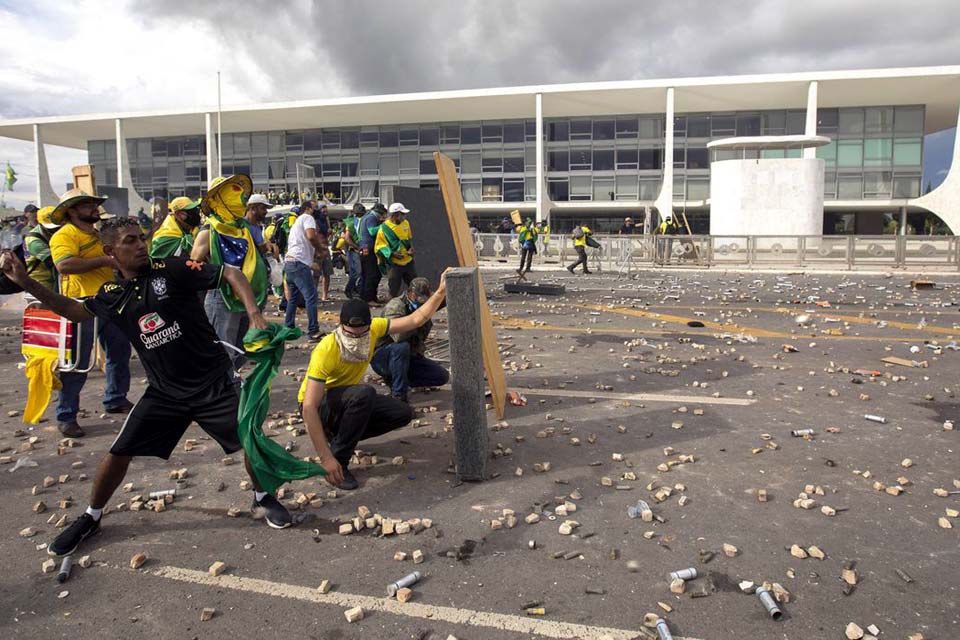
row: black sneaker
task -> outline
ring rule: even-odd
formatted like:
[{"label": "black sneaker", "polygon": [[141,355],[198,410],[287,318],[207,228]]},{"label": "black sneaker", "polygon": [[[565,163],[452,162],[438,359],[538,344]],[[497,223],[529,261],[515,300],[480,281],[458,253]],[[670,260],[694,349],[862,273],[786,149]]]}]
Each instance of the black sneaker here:
[{"label": "black sneaker", "polygon": [[58,422],[58,430],[65,436],[73,438],[78,438],[82,437],[86,434],[75,420],[68,422]]},{"label": "black sneaker", "polygon": [[100,531],[100,521],[95,519],[87,513],[84,513],[61,533],[56,538],[48,547],[48,554],[53,556],[62,557],[72,554],[86,538],[96,534]]},{"label": "black sneaker", "polygon": [[574,272],[574,268],[571,266],[567,266],[566,268],[572,275]]},{"label": "black sneaker", "polygon": [[322,339],[326,334],[327,333],[323,332],[317,331],[319,332],[309,333],[308,337],[310,341],[318,341]]},{"label": "black sneaker", "polygon": [[346,491],[356,490],[359,486],[359,483],[356,478],[348,468],[344,464],[342,467],[343,481],[336,487]]},{"label": "black sneaker", "polygon": [[265,510],[265,521],[271,528],[282,529],[291,526],[292,520],[290,513],[274,496],[267,494],[263,499],[259,501],[254,498],[253,505],[253,509],[261,508]]},{"label": "black sneaker", "polygon": [[134,407],[133,403],[126,399],[124,399],[121,403],[113,407],[105,408],[105,413],[112,414],[127,413]]},{"label": "black sneaker", "polygon": [[405,404],[409,404],[409,398],[408,393],[403,393],[401,394],[391,394],[393,398],[398,400],[404,403]]}]

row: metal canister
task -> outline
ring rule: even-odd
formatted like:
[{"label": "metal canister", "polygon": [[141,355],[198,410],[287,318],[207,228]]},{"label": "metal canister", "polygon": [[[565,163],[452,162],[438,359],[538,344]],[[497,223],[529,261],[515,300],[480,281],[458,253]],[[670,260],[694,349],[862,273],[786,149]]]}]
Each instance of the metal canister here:
[{"label": "metal canister", "polygon": [[770,592],[768,588],[762,587],[757,588],[756,593],[768,613],[774,620],[778,620],[782,617],[783,613]]},{"label": "metal canister", "polygon": [[811,436],[815,433],[813,429],[807,428],[809,429],[803,429],[791,430],[791,435],[794,437],[798,437]]},{"label": "metal canister", "polygon": [[686,581],[696,579],[698,576],[698,572],[696,568],[691,567],[683,570],[675,571],[670,573],[670,579],[673,580],[678,579]]},{"label": "metal canister", "polygon": [[57,577],[58,583],[62,583],[69,579],[72,567],[72,555],[68,555],[62,560]]},{"label": "metal canister", "polygon": [[658,618],[656,626],[656,630],[659,636],[660,640],[673,640],[671,633],[667,624],[665,620],[661,618]]},{"label": "metal canister", "polygon": [[870,421],[879,423],[884,424],[886,423],[886,418],[881,416],[866,414],[864,417],[865,419]]},{"label": "metal canister", "polygon": [[413,572],[405,576],[399,580],[387,586],[387,591],[389,596],[394,597],[401,588],[409,587],[415,584],[423,577],[419,571],[413,571]]},{"label": "metal canister", "polygon": [[166,489],[168,490],[163,490],[151,492],[148,495],[150,499],[164,498],[167,496],[175,496],[177,491],[176,489]]}]

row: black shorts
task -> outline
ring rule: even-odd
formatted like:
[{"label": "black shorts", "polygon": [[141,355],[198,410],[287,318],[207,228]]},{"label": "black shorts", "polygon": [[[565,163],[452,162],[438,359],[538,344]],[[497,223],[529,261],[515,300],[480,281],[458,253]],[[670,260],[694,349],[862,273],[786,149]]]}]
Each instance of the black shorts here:
[{"label": "black shorts", "polygon": [[239,395],[231,372],[197,394],[184,398],[173,398],[148,386],[144,394],[131,411],[110,450],[111,454],[121,456],[150,456],[168,459],[190,424],[195,421],[203,430],[217,441],[226,453],[233,453],[241,449],[238,431],[238,417]]}]

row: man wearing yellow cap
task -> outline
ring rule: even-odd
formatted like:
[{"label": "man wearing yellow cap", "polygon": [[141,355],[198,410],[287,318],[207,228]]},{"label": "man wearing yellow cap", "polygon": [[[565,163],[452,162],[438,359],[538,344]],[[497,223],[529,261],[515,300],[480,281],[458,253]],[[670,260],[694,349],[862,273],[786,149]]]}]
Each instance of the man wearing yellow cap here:
[{"label": "man wearing yellow cap", "polygon": [[189,257],[192,249],[197,231],[201,222],[200,203],[185,197],[179,197],[172,200],[169,204],[168,214],[153,236],[149,255],[156,260],[172,256],[182,257]]},{"label": "man wearing yellow cap", "polygon": [[[60,291],[65,297],[84,298],[96,295],[103,284],[115,280],[116,263],[112,257],[106,255],[94,226],[100,219],[99,205],[107,199],[85,193],[80,189],[71,189],[65,193],[51,214],[52,223],[63,222],[63,226],[54,234],[50,242],[50,252],[60,276]],[[127,413],[134,405],[126,399],[130,383],[129,363],[132,346],[114,323],[101,319],[97,331],[97,337],[106,354],[106,385],[102,401],[107,413]],[[87,377],[87,373],[63,372],[60,376],[62,387],[59,393],[57,412],[58,428],[67,437],[82,437],[84,433],[75,419],[79,410],[79,397]],[[76,361],[78,370],[88,368],[93,344],[94,320],[80,322],[80,337]]]},{"label": "man wearing yellow cap", "polygon": [[27,272],[30,277],[52,291],[58,291],[58,285],[57,276],[50,250],[50,240],[61,225],[53,222],[51,215],[56,207],[48,206],[39,210],[36,215],[37,225],[25,234],[26,264]]}]

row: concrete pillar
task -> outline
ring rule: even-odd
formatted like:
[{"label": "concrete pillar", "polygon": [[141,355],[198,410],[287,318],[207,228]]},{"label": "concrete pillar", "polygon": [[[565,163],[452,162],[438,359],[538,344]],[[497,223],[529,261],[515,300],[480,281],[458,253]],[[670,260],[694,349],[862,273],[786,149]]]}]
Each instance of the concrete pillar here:
[{"label": "concrete pillar", "polygon": [[549,212],[545,213],[544,208],[545,199],[544,196],[545,180],[544,169],[544,151],[542,101],[542,94],[537,93],[535,97],[536,111],[536,172],[535,176],[536,184],[536,222],[540,222],[549,217]]},{"label": "concrete pillar", "polygon": [[129,170],[129,163],[127,157],[127,152],[124,134],[123,133],[122,120],[118,118],[115,121],[115,138],[117,166],[117,186],[121,188],[128,187],[132,187],[132,178],[128,178]]},{"label": "concrete pillar", "polygon": [[51,184],[40,128],[39,124],[33,124],[33,133],[35,146],[34,167],[36,177],[37,175],[36,196],[36,205],[40,207],[56,205],[59,199]]},{"label": "concrete pillar", "polygon": [[673,174],[674,126],[674,87],[669,87],[666,94],[665,119],[664,154],[663,181],[660,193],[655,202],[655,206],[661,219],[672,212],[674,175]]},{"label": "concrete pillar", "polygon": [[450,353],[455,441],[458,479],[465,481],[482,481],[486,476],[486,466],[489,455],[489,436],[487,427],[482,345],[480,320],[481,316],[478,268],[454,268],[446,274],[447,304],[450,344]]},{"label": "concrete pillar", "polygon": [[907,218],[907,207],[904,206],[900,208],[899,217],[898,234],[902,236],[906,236]]},{"label": "concrete pillar", "polygon": [[115,132],[117,167],[117,186],[127,190],[127,209],[128,215],[135,215],[141,210],[149,213],[151,209],[150,204],[140,196],[136,190],[133,182],[126,141],[124,132],[122,119],[116,118],[115,123]]},{"label": "concrete pillar", "polygon": [[205,113],[206,147],[207,179],[208,186],[214,179],[219,176],[220,169],[220,165],[218,157],[217,139],[212,124],[212,113]]},{"label": "concrete pillar", "polygon": [[[817,129],[818,87],[818,81],[811,81],[808,87],[808,92],[806,112],[805,135],[810,136],[816,135]],[[803,158],[816,158],[816,147],[808,147],[803,150]]]}]

